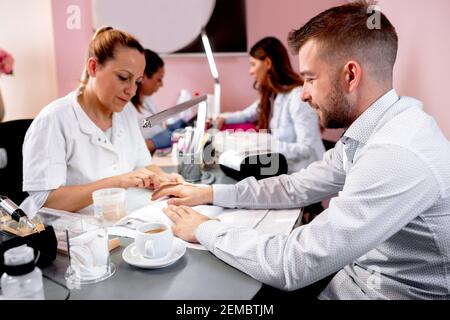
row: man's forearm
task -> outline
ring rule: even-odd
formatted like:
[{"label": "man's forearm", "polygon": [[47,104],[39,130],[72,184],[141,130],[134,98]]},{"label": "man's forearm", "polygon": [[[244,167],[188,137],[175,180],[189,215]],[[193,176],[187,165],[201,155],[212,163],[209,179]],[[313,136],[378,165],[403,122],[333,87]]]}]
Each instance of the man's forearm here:
[{"label": "man's forearm", "polygon": [[325,155],[323,160],[312,164],[308,168],[296,173],[289,175],[285,175],[259,180],[259,181],[252,177],[245,179],[234,185],[213,185],[213,203],[217,205],[232,208],[265,209],[284,209],[302,207],[322,200],[335,194],[342,189],[343,184],[345,180],[345,174],[340,166],[340,162],[335,159],[340,159],[331,151]]}]

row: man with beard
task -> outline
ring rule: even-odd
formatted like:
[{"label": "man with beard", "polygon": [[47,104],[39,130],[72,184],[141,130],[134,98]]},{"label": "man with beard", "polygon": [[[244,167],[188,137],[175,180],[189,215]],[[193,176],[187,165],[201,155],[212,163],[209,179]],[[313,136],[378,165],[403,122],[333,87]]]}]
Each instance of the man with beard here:
[{"label": "man with beard", "polygon": [[[376,11],[380,24],[373,29],[368,22],[373,12],[367,2],[354,2],[323,11],[299,29],[289,33],[289,43],[292,50],[299,55],[299,70],[305,82],[301,99],[308,102],[318,113],[322,126],[329,128],[346,128],[345,132],[334,148],[326,153],[323,159],[296,173],[258,181],[251,177],[234,185],[216,185],[209,187],[179,185],[165,186],[155,192],[154,197],[174,196],[165,212],[175,222],[174,231],[176,235],[189,241],[201,243],[219,258],[266,284],[287,291],[297,291],[299,298],[315,283],[321,284],[308,292],[325,299],[449,299],[450,256],[450,145],[433,119],[422,111],[422,102],[408,97],[399,97],[393,87],[393,67],[396,59],[398,40],[395,29],[383,13]],[[296,228],[288,236],[259,234],[254,230],[233,228],[199,214],[187,206],[210,203],[227,207],[264,208],[288,208],[305,206],[338,193],[330,202],[329,207],[310,223]]]}]

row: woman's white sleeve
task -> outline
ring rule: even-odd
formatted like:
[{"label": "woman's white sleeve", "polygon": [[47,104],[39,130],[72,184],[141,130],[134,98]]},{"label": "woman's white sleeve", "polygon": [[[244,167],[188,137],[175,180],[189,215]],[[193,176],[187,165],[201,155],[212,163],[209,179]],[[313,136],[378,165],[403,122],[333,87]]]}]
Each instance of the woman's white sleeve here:
[{"label": "woman's white sleeve", "polygon": [[36,213],[43,207],[51,191],[32,191],[34,192],[29,192],[29,196],[20,204],[20,208],[26,213],[29,218],[33,218]]},{"label": "woman's white sleeve", "polygon": [[25,136],[23,148],[23,191],[29,192],[33,191],[54,190],[66,184],[67,170],[67,161],[66,157],[67,151],[66,145],[67,145],[65,136],[61,127],[62,124],[57,121],[56,117],[50,116],[38,116],[32,123]]},{"label": "woman's white sleeve", "polygon": [[259,106],[259,99],[252,104],[243,110],[241,111],[232,112],[228,113],[224,113],[223,115],[225,119],[225,123],[228,124],[242,123],[253,122],[257,121],[259,117],[258,104]]},{"label": "woman's white sleeve", "polygon": [[312,108],[306,103],[301,101],[296,97],[291,99],[289,106],[289,111],[291,115],[292,123],[294,127],[296,138],[296,142],[286,142],[278,140],[277,143],[278,150],[288,158],[291,159],[301,159],[310,158],[315,151],[315,144],[322,144],[319,127],[318,117]]}]

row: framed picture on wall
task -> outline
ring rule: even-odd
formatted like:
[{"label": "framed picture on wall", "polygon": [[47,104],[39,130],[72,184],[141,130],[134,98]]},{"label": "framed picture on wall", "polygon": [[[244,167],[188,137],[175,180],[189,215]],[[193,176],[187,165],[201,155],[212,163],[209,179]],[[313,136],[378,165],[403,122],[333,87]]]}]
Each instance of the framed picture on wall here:
[{"label": "framed picture on wall", "polygon": [[242,54],[247,53],[246,0],[134,0],[126,2],[122,0],[92,0],[93,24],[95,28],[107,25],[127,31],[135,36],[147,47],[161,54],[174,55],[192,55],[203,54],[204,50],[201,41],[201,31],[204,26],[214,54]]}]

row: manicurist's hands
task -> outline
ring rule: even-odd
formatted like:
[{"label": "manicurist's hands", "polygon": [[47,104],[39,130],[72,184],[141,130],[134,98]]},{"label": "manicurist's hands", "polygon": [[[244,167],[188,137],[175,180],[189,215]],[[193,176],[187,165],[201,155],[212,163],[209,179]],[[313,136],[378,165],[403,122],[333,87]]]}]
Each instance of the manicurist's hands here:
[{"label": "manicurist's hands", "polygon": [[[171,182],[178,183],[182,183],[186,182],[184,178],[181,175],[177,173],[169,173],[171,174],[166,174],[166,178]],[[158,188],[160,187],[159,185]]]},{"label": "manicurist's hands", "polygon": [[185,181],[180,175],[176,174],[162,174],[156,173],[146,168],[142,168],[131,172],[116,176],[118,186],[122,188],[140,188],[157,189],[161,187],[164,183],[181,183]]}]

